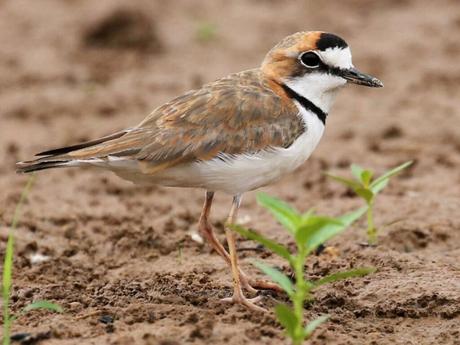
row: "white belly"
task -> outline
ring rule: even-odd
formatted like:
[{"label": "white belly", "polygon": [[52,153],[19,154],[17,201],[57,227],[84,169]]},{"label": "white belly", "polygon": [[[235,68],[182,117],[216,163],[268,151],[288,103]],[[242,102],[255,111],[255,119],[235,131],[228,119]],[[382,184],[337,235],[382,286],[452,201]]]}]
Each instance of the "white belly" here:
[{"label": "white belly", "polygon": [[218,158],[208,161],[190,163],[176,166],[162,171],[152,176],[144,175],[139,172],[128,169],[113,169],[116,174],[137,183],[146,184],[157,184],[166,186],[202,188],[213,191],[222,191],[233,195],[255,189],[275,181],[281,177],[297,168],[307,160],[321,139],[324,129],[324,125],[316,115],[299,107],[301,114],[307,129],[289,148],[279,148],[263,151],[256,154],[227,155],[223,154]]}]

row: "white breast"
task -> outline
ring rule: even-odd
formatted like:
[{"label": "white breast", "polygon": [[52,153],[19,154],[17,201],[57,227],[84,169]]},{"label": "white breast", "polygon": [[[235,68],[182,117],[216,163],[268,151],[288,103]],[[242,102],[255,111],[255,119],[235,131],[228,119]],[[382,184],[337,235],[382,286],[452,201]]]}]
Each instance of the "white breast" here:
[{"label": "white breast", "polygon": [[302,163],[306,161],[318,144],[324,131],[324,125],[315,114],[304,109],[296,102],[298,108],[306,127],[306,131],[288,148],[277,148],[253,154],[227,155],[223,154],[218,158],[208,161],[191,163],[170,168],[152,176],[146,177],[146,181],[168,186],[193,187],[199,187],[214,191],[222,191],[233,195],[257,188],[268,184],[299,167]]}]

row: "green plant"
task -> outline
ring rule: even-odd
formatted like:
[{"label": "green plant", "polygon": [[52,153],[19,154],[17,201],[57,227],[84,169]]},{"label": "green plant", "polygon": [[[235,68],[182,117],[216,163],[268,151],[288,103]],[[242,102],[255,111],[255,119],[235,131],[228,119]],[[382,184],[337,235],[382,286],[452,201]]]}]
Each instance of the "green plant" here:
[{"label": "green plant", "polygon": [[[34,176],[31,176],[22,192],[14,213],[12,223],[9,230],[2,275],[2,282],[3,326],[3,345],[9,345],[10,343],[11,327],[12,323],[17,317],[10,315],[9,306],[11,292],[14,246],[14,232],[17,226],[20,217],[22,206],[28,195],[33,184]],[[62,308],[58,305],[47,301],[35,301],[22,309],[18,316],[20,316],[32,310],[39,309],[43,309],[61,312]]]},{"label": "green plant", "polygon": [[374,246],[377,242],[377,229],[374,224],[373,209],[376,196],[386,187],[391,177],[392,177],[411,165],[413,161],[408,161],[386,172],[382,175],[375,179],[373,179],[374,174],[371,170],[365,169],[355,164],[351,164],[351,171],[354,179],[350,179],[343,177],[334,175],[327,173],[327,176],[350,188],[367,203],[367,227],[368,243]]},{"label": "green plant", "polygon": [[282,272],[261,262],[254,262],[254,264],[275,282],[280,285],[287,294],[292,303],[292,308],[284,304],[278,304],[275,308],[276,316],[294,345],[301,344],[304,340],[309,338],[315,329],[329,318],[326,314],[305,325],[303,311],[304,303],[313,300],[312,294],[314,289],[331,282],[352,277],[363,276],[375,271],[375,268],[361,268],[332,274],[318,280],[312,281],[305,278],[304,271],[305,262],[308,257],[317,247],[336,235],[343,231],[366,212],[366,207],[336,218],[332,218],[316,215],[313,210],[302,214],[282,201],[264,194],[259,194],[257,198],[259,203],[270,211],[273,215],[284,227],[293,238],[296,244],[296,253],[291,253],[287,247],[263,236],[255,231],[246,229],[236,224],[230,225],[234,230],[244,237],[258,242],[287,261],[294,273],[295,279],[295,284]]},{"label": "green plant", "polygon": [[204,21],[202,21],[197,24],[195,35],[197,40],[204,43],[211,41],[215,39],[217,35],[217,26],[214,24],[210,22]]}]

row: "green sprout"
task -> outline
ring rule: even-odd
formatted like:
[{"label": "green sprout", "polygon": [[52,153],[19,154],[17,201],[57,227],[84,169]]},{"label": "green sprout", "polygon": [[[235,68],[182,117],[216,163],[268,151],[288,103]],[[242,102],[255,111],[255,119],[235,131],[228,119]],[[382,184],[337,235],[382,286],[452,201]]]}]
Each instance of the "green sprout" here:
[{"label": "green sprout", "polygon": [[214,40],[217,36],[217,26],[214,24],[210,22],[204,21],[202,21],[197,24],[195,35],[197,40],[204,43]]},{"label": "green sprout", "polygon": [[413,163],[412,161],[408,161],[386,172],[378,178],[373,179],[374,172],[363,168],[355,164],[351,164],[351,171],[354,179],[350,179],[339,176],[337,176],[327,173],[329,177],[352,189],[355,193],[365,201],[367,205],[367,228],[368,242],[371,246],[377,244],[377,229],[374,223],[373,210],[375,199],[379,192],[383,190],[387,185],[391,177],[392,177],[399,173]]},{"label": "green sprout", "polygon": [[234,230],[247,239],[253,240],[261,244],[287,261],[293,271],[295,278],[295,284],[282,272],[261,262],[254,262],[255,265],[281,287],[286,292],[292,304],[292,308],[285,304],[278,304],[275,308],[275,313],[280,323],[284,328],[286,333],[291,339],[293,345],[298,345],[310,337],[316,328],[328,319],[328,315],[321,316],[305,325],[303,311],[305,302],[311,302],[313,298],[312,294],[315,289],[325,284],[352,277],[360,277],[376,271],[374,268],[360,268],[331,274],[323,278],[314,281],[306,279],[304,272],[305,261],[320,245],[343,231],[366,212],[365,207],[339,217],[333,218],[316,215],[312,209],[305,213],[300,213],[289,205],[280,200],[264,194],[259,194],[257,199],[260,204],[271,212],[274,217],[281,223],[294,240],[297,248],[296,253],[291,253],[287,247],[263,236],[256,232],[235,224],[231,226]]},{"label": "green sprout", "polygon": [[[11,226],[9,230],[7,243],[4,262],[2,276],[3,321],[3,345],[10,345],[11,328],[12,322],[18,317],[10,315],[9,307],[12,283],[13,258],[14,250],[14,232],[18,224],[21,212],[22,206],[26,199],[33,184],[34,176],[31,176],[21,194],[20,199],[16,207]],[[40,309],[44,309],[58,312],[62,312],[62,308],[58,305],[48,301],[40,300],[27,305],[21,311],[18,316],[21,316],[32,310]]]}]

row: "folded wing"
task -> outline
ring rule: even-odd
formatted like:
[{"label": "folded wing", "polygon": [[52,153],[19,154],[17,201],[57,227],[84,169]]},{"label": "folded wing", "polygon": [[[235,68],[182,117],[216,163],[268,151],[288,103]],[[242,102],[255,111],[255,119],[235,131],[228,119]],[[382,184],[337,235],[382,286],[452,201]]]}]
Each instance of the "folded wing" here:
[{"label": "folded wing", "polygon": [[199,160],[209,160],[218,157],[220,153],[233,154],[251,153],[276,147],[288,147],[306,130],[295,106],[286,98],[274,92],[261,78],[258,69],[231,75],[209,84],[198,90],[194,90],[176,98],[153,111],[145,120],[136,127],[85,143],[39,153],[40,158],[32,161],[18,163],[18,171],[26,172],[54,167],[77,166],[79,161],[87,163],[93,160],[102,160],[113,157],[147,163],[151,167],[165,168],[174,165]]}]

